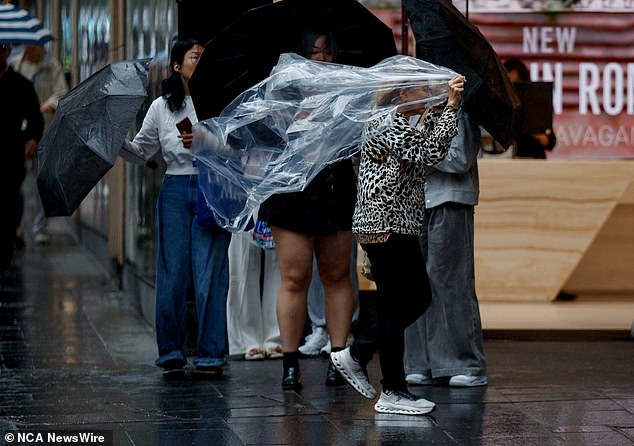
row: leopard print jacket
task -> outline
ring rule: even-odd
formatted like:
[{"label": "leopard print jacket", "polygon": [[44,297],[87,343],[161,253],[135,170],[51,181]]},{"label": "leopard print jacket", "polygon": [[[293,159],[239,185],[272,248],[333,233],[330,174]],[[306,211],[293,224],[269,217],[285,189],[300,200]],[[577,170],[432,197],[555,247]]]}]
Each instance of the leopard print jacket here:
[{"label": "leopard print jacket", "polygon": [[393,233],[412,235],[420,235],[424,220],[425,198],[424,190],[425,176],[424,165],[430,166],[438,163],[445,158],[452,139],[457,133],[457,114],[455,109],[445,107],[442,112],[429,113],[425,118],[421,132],[413,127],[404,115],[397,113],[392,126],[384,132],[374,135],[372,130],[377,128],[385,118],[380,118],[368,124],[364,132],[364,136],[369,135],[362,145],[358,184],[357,201],[353,217],[353,233],[361,235],[365,242],[373,239],[377,242],[386,240],[383,236]]}]

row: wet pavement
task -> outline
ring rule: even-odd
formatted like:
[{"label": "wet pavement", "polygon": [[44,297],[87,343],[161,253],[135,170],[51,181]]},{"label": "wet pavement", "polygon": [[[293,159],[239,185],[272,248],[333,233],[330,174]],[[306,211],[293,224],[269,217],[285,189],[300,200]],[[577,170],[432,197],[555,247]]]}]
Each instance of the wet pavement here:
[{"label": "wet pavement", "polygon": [[[145,322],[127,296],[85,250],[79,247],[67,231],[56,231],[49,246],[27,248],[16,255],[14,275],[4,281],[0,295],[0,444],[34,444],[38,433],[92,433],[105,435],[105,442],[45,442],[35,444],[102,444],[147,446],[210,445],[554,445],[634,445],[634,341],[622,332],[485,332],[485,347],[489,364],[489,386],[481,388],[418,387],[411,390],[437,403],[437,409],[427,417],[374,414],[372,404],[349,387],[333,388],[325,387],[326,358],[301,359],[304,387],[301,392],[281,391],[281,360],[255,362],[232,359],[222,379],[213,381],[186,380],[166,383],[153,363],[156,348],[151,327]],[[370,379],[378,385],[377,361],[370,363]]]}]

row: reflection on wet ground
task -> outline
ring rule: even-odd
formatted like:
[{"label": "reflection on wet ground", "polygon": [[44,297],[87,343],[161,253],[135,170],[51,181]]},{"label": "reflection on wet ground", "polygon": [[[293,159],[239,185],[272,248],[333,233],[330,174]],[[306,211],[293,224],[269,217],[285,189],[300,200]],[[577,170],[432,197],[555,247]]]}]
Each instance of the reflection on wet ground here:
[{"label": "reflection on wet ground", "polygon": [[[78,247],[70,235],[56,232],[49,246],[29,248],[16,255],[16,267],[3,283],[0,295],[0,434],[36,431],[66,430],[105,431],[111,433],[115,445],[422,445],[634,445],[634,341],[621,333],[563,336],[546,333],[518,338],[502,332],[486,336],[485,347],[489,362],[489,387],[481,388],[418,387],[411,390],[437,403],[437,409],[428,417],[375,414],[371,403],[349,388],[325,387],[326,358],[304,359],[301,363],[304,385],[302,392],[281,391],[281,362],[231,360],[224,377],[216,381],[185,380],[165,383],[154,365],[155,348],[152,330],[86,251]],[[372,361],[369,373],[372,381],[378,386],[378,362]]]}]

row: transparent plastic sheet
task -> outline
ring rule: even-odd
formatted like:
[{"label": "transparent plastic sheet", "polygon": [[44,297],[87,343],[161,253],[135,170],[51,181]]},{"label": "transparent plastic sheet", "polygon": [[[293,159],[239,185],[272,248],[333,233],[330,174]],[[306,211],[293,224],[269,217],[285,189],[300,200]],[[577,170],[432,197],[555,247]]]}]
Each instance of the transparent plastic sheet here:
[{"label": "transparent plastic sheet", "polygon": [[[193,154],[202,164],[200,184],[206,199],[220,225],[231,231],[243,231],[261,203],[272,195],[302,190],[325,165],[357,154],[364,136],[364,128],[368,122],[379,119],[381,123],[374,131],[383,132],[389,127],[397,108],[417,103],[425,107],[437,106],[447,100],[447,83],[455,74],[452,70],[407,56],[393,56],[370,68],[364,68],[312,61],[292,53],[282,54],[269,77],[237,97],[218,117],[202,121],[194,126]],[[398,103],[399,91],[423,87],[426,92],[424,99]]]}]

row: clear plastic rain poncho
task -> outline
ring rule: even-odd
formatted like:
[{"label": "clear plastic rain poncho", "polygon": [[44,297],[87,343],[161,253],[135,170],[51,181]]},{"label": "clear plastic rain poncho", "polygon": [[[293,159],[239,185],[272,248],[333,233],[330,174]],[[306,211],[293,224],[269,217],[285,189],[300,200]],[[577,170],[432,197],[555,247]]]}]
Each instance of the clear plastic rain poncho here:
[{"label": "clear plastic rain poncho", "polygon": [[[244,230],[262,202],[274,194],[300,191],[328,164],[358,154],[363,139],[374,136],[363,132],[368,122],[379,119],[381,124],[373,132],[383,132],[389,127],[398,108],[418,102],[425,107],[437,106],[447,100],[447,82],[456,74],[452,71],[409,56],[393,56],[370,68],[363,68],[308,60],[292,53],[282,54],[269,77],[237,97],[218,117],[203,121],[194,126],[194,141],[191,149],[197,160],[200,172],[199,180],[202,191],[219,224],[230,231]],[[413,88],[426,90],[423,97],[413,102],[399,103],[399,90]]]}]

